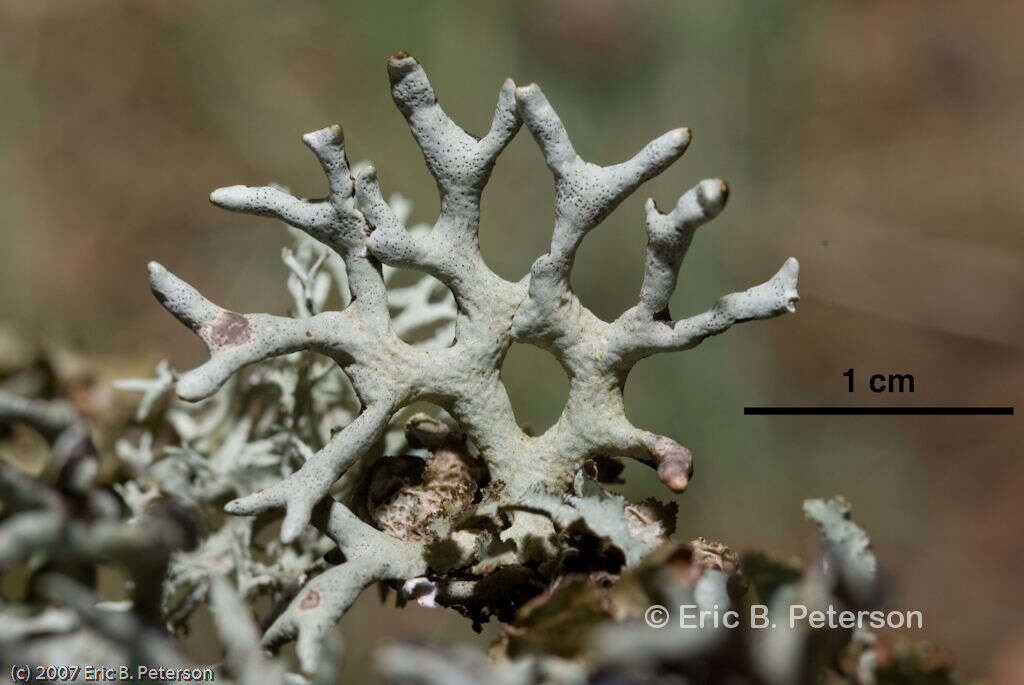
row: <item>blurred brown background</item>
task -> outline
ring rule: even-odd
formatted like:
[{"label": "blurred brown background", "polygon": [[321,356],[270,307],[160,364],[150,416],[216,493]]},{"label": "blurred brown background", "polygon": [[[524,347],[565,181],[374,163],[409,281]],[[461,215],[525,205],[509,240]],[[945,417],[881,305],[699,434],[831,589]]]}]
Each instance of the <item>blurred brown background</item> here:
[{"label": "blurred brown background", "polygon": [[[276,180],[308,195],[322,192],[322,175],[298,136],[334,121],[344,122],[351,158],[375,161],[387,192],[400,191],[415,201],[414,220],[430,221],[438,208],[432,182],[387,90],[383,59],[402,48],[423,61],[448,112],[472,132],[486,129],[502,78],[540,82],[585,158],[601,163],[619,162],[655,135],[682,124],[694,128],[694,143],[681,161],[627,202],[582,246],[574,282],[585,303],[607,319],[634,303],[643,269],[642,202],[650,194],[664,207],[702,177],[724,176],[733,188],[729,209],[697,238],[671,307],[677,315],[703,310],[720,294],[762,282],[791,254],[802,261],[799,314],[742,326],[690,352],[647,360],[631,376],[627,398],[633,422],[689,444],[697,459],[697,479],[681,502],[680,533],[795,554],[806,552],[810,533],[799,515],[802,498],[841,492],[853,502],[891,578],[891,605],[925,610],[925,637],[954,650],[964,671],[1000,682],[1024,681],[1024,516],[1020,418],[743,417],[744,404],[1016,404],[1024,375],[1024,232],[1023,41],[1024,5],[1010,2],[810,1],[624,2],[593,0],[494,3],[1,0],[0,13],[0,321],[113,358],[169,358],[180,368],[199,361],[202,347],[150,297],[144,276],[145,261],[156,258],[224,305],[240,311],[283,311],[287,304],[278,250],[288,239],[277,223],[219,212],[205,198],[215,186]],[[552,183],[534,143],[524,130],[500,159],[485,200],[482,235],[484,254],[503,277],[519,278],[546,248],[551,223]],[[351,674],[362,673],[359,658],[383,640],[416,632],[471,640],[470,627],[452,613],[380,608],[370,592],[344,620]],[[568,388],[558,364],[539,351],[517,345],[506,362],[506,378],[520,419],[538,430],[554,422]],[[849,395],[842,373],[853,366],[862,384],[873,371],[913,373],[914,396]],[[631,492],[658,491],[654,474],[634,468]]]}]

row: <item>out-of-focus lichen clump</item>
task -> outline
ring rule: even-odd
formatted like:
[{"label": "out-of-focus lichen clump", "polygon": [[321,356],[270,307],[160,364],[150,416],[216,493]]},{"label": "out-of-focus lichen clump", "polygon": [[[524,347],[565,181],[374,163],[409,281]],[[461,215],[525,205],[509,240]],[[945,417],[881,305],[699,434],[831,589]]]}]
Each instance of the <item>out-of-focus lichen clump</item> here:
[{"label": "out-of-focus lichen clump", "polygon": [[[210,361],[184,374],[162,361],[153,378],[123,380],[117,387],[142,395],[131,426],[112,447],[120,465],[103,479],[91,415],[78,404],[29,390],[0,393],[0,424],[28,424],[44,442],[44,466],[35,478],[6,465],[1,472],[0,570],[23,581],[21,597],[3,606],[1,629],[13,638],[5,659],[83,654],[141,664],[185,664],[172,638],[188,630],[195,610],[210,605],[225,652],[222,673],[241,682],[333,682],[340,651],[333,627],[366,587],[377,584],[399,602],[456,609],[478,627],[493,618],[507,625],[489,654],[420,645],[393,645],[378,655],[382,673],[394,682],[473,683],[695,682],[812,683],[829,673],[857,682],[885,682],[888,673],[926,671],[925,661],[894,650],[865,630],[725,628],[677,629],[680,607],[746,612],[756,600],[779,622],[794,603],[814,610],[875,608],[880,601],[877,564],[867,537],[842,499],[807,501],[804,512],[821,529],[821,556],[806,565],[737,553],[718,541],[674,542],[677,504],[650,499],[633,503],[608,487],[620,482],[624,457],[650,465],[670,491],[685,491],[693,475],[693,455],[678,441],[634,427],[626,418],[622,389],[634,364],[651,354],[691,348],[735,324],[795,310],[797,265],[791,258],[764,284],[720,298],[707,312],[674,319],[667,305],[696,229],[724,209],[729,187],[719,179],[701,181],[664,214],[651,199],[645,207],[646,264],[637,304],[609,323],[584,308],[569,285],[580,242],[627,196],[682,155],[691,138],[688,128],[670,130],[622,164],[603,167],[582,160],[540,88],[504,82],[489,133],[479,138],[463,131],[443,112],[421,65],[404,52],[387,60],[391,89],[441,193],[441,213],[434,225],[406,228],[410,208],[399,196],[385,201],[372,165],[349,166],[339,125],[303,137],[328,176],[328,198],[304,201],[277,185],[221,188],[210,199],[226,209],[279,218],[291,226],[295,244],[282,252],[291,302],[290,315],[240,314],[218,306],[158,264],[150,264],[150,287],[163,305],[208,345]],[[537,142],[555,181],[555,218],[550,248],[519,282],[505,281],[484,264],[478,245],[480,198],[498,156],[524,122]],[[541,435],[531,436],[517,424],[498,371],[512,342],[535,344],[554,355],[570,377],[569,398],[559,421]],[[95,572],[105,564],[126,569],[128,599],[111,606],[96,591]],[[286,660],[266,654],[293,640],[302,676],[289,674]],[[412,285],[394,287],[398,267],[421,273]],[[652,626],[647,611],[663,606],[669,627]]]},{"label": "out-of-focus lichen clump", "polygon": [[[867,611],[880,607],[873,598],[851,603],[851,594],[868,588],[860,569],[876,564],[863,530],[849,519],[849,505],[840,497],[804,503],[809,517],[821,527],[821,556],[809,563],[776,559],[763,553],[737,554],[724,545],[699,538],[688,543],[666,542],[637,565],[616,575],[602,572],[569,574],[522,606],[490,651],[490,660],[464,650],[410,643],[387,647],[377,655],[382,670],[392,682],[437,685],[453,682],[550,683],[740,683],[779,684],[831,682],[878,684],[955,682],[949,656],[928,646],[862,627],[857,629],[813,628],[802,622],[792,629],[787,624],[791,604],[813,611]],[[755,605],[768,607],[765,617],[776,629],[746,618]],[[878,593],[878,573],[871,573],[871,594]],[[740,617],[734,626],[725,625],[730,610]],[[650,614],[651,607],[665,608],[664,614]],[[702,611],[707,623],[698,628]]]},{"label": "out-of-focus lichen clump", "polygon": [[[92,422],[70,401],[27,397],[0,388],[0,426],[7,428],[16,425],[32,427],[50,446],[36,477],[6,461],[0,462],[0,574],[4,594],[0,604],[0,659],[6,665],[29,667],[37,678],[36,666],[72,666],[78,671],[56,671],[58,678],[73,681],[90,677],[81,670],[85,666],[137,672],[138,667],[188,672],[190,680],[205,667],[192,663],[163,628],[164,582],[175,555],[188,554],[199,543],[195,517],[172,498],[140,497],[138,483],[128,480],[110,487],[97,484],[100,458],[94,445]],[[336,651],[328,644],[311,680],[292,674],[260,650],[259,629],[250,610],[224,578],[210,579],[207,596],[232,678],[218,677],[223,682],[268,683],[331,682],[337,669]],[[98,587],[102,568],[122,569],[130,601],[104,601]]]}]

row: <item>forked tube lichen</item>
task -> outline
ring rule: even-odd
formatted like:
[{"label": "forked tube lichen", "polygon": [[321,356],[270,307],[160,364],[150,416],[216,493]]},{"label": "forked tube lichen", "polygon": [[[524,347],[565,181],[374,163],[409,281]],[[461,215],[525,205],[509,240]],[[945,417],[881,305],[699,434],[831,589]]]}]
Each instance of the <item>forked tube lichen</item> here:
[{"label": "forked tube lichen", "polygon": [[[339,545],[347,561],[312,579],[270,629],[265,640],[271,644],[298,635],[303,662],[312,667],[318,638],[345,611],[362,588],[378,579],[400,580],[439,571],[426,543],[397,539],[368,524],[329,494],[336,481],[370,452],[398,410],[416,401],[432,402],[450,413],[487,468],[490,480],[480,503],[490,511],[516,511],[510,530],[530,527],[531,498],[542,492],[559,496],[569,492],[586,460],[604,456],[634,458],[657,469],[660,479],[675,492],[685,490],[692,474],[691,453],[675,440],[634,427],[624,415],[623,386],[638,360],[656,353],[690,348],[740,322],[773,317],[795,309],[798,264],[790,258],[771,279],[748,290],[724,296],[703,313],[673,321],[667,305],[696,229],[725,207],[729,189],[723,180],[705,180],[684,194],[668,214],[648,200],[643,221],[647,236],[645,271],[637,304],[613,321],[603,321],[583,306],[569,284],[575,256],[582,240],[630,194],[681,156],[690,142],[689,128],[670,130],[623,163],[601,167],[579,157],[561,121],[538,86],[517,87],[509,78],[501,87],[491,129],[480,139],[466,132],[445,115],[419,62],[400,52],[386,63],[393,98],[408,124],[440,192],[440,216],[426,235],[407,231],[399,214],[384,200],[375,168],[350,169],[341,126],[331,126],[302,137],[328,176],[329,194],[325,199],[302,200],[274,186],[232,186],[213,191],[210,201],[228,210],[282,219],[335,251],[343,259],[353,300],[341,311],[322,312],[303,318],[236,313],[217,305],[158,264],[150,264],[150,286],[166,308],[201,337],[211,352],[209,361],[178,379],[177,394],[188,400],[206,399],[245,365],[301,350],[313,350],[334,359],[349,377],[362,405],[362,412],[291,475],[258,492],[227,503],[227,512],[245,516],[283,508],[282,541],[294,541],[312,521]],[[524,123],[536,141],[555,180],[554,224],[550,248],[518,283],[507,281],[490,270],[482,257],[478,239],[481,196],[498,156]],[[530,343],[553,353],[570,378],[569,398],[558,421],[540,436],[530,436],[517,425],[499,370],[513,342]],[[448,347],[429,349],[402,341],[392,326],[382,265],[425,271],[451,289],[458,307],[454,339]],[[459,552],[445,557],[445,565],[468,568],[481,560],[478,542],[447,530]],[[520,540],[506,529],[501,540]],[[525,548],[511,553],[521,561]]]}]

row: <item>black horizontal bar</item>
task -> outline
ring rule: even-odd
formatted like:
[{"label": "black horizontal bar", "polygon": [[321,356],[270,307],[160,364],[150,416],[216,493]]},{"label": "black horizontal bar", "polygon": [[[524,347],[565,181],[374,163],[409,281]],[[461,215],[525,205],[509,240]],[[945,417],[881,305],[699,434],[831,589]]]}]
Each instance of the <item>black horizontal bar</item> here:
[{"label": "black horizontal bar", "polygon": [[744,407],[744,415],[1014,415],[1014,407]]}]

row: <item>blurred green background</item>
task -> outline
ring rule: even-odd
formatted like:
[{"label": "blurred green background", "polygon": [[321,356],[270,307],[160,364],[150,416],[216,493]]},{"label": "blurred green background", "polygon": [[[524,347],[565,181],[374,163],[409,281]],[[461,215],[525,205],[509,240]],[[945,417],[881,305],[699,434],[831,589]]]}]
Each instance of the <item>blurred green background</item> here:
[{"label": "blurred green background", "polygon": [[[399,191],[415,202],[414,221],[431,221],[437,212],[436,190],[388,92],[383,60],[403,48],[423,62],[448,113],[471,132],[486,130],[502,78],[541,84],[584,157],[599,164],[621,161],[664,130],[688,124],[695,138],[684,158],[622,205],[583,245],[573,278],[584,303],[607,319],[634,303],[643,269],[642,202],[653,195],[663,208],[703,177],[721,176],[731,183],[730,207],[694,243],[671,308],[677,316],[702,311],[719,295],[764,281],[792,254],[802,261],[799,314],[741,326],[693,351],[646,360],[630,376],[626,402],[635,424],[678,438],[696,454],[696,479],[680,502],[680,535],[806,555],[811,538],[799,512],[803,497],[844,493],[871,534],[889,577],[892,606],[925,610],[924,637],[955,650],[963,670],[1001,682],[1024,681],[1024,521],[1020,418],[743,417],[744,405],[849,403],[1014,404],[1024,377],[1023,135],[1024,89],[1023,5],[1010,2],[803,2],[796,0],[677,2],[572,0],[483,3],[144,0],[0,0],[0,321],[113,358],[168,358],[181,369],[202,359],[201,345],[152,300],[143,274],[146,260],[157,259],[221,303],[238,311],[283,311],[287,305],[279,254],[288,237],[277,223],[217,211],[206,200],[215,186],[278,181],[305,195],[323,192],[322,174],[298,136],[332,122],[343,122],[351,159],[373,159],[387,192]],[[499,274],[517,280],[547,247],[552,219],[552,184],[537,147],[524,129],[500,158],[484,202],[481,239],[485,257]],[[373,646],[403,634],[473,640],[469,625],[451,612],[384,608],[368,593],[343,622],[352,677],[362,674]],[[540,431],[555,421],[568,383],[552,357],[526,346],[514,346],[503,369],[520,421]],[[852,366],[863,380],[872,372],[914,373],[914,396],[849,395],[842,373]],[[651,471],[630,469],[630,493],[667,496]],[[216,650],[193,639],[195,654],[213,660]]]}]

